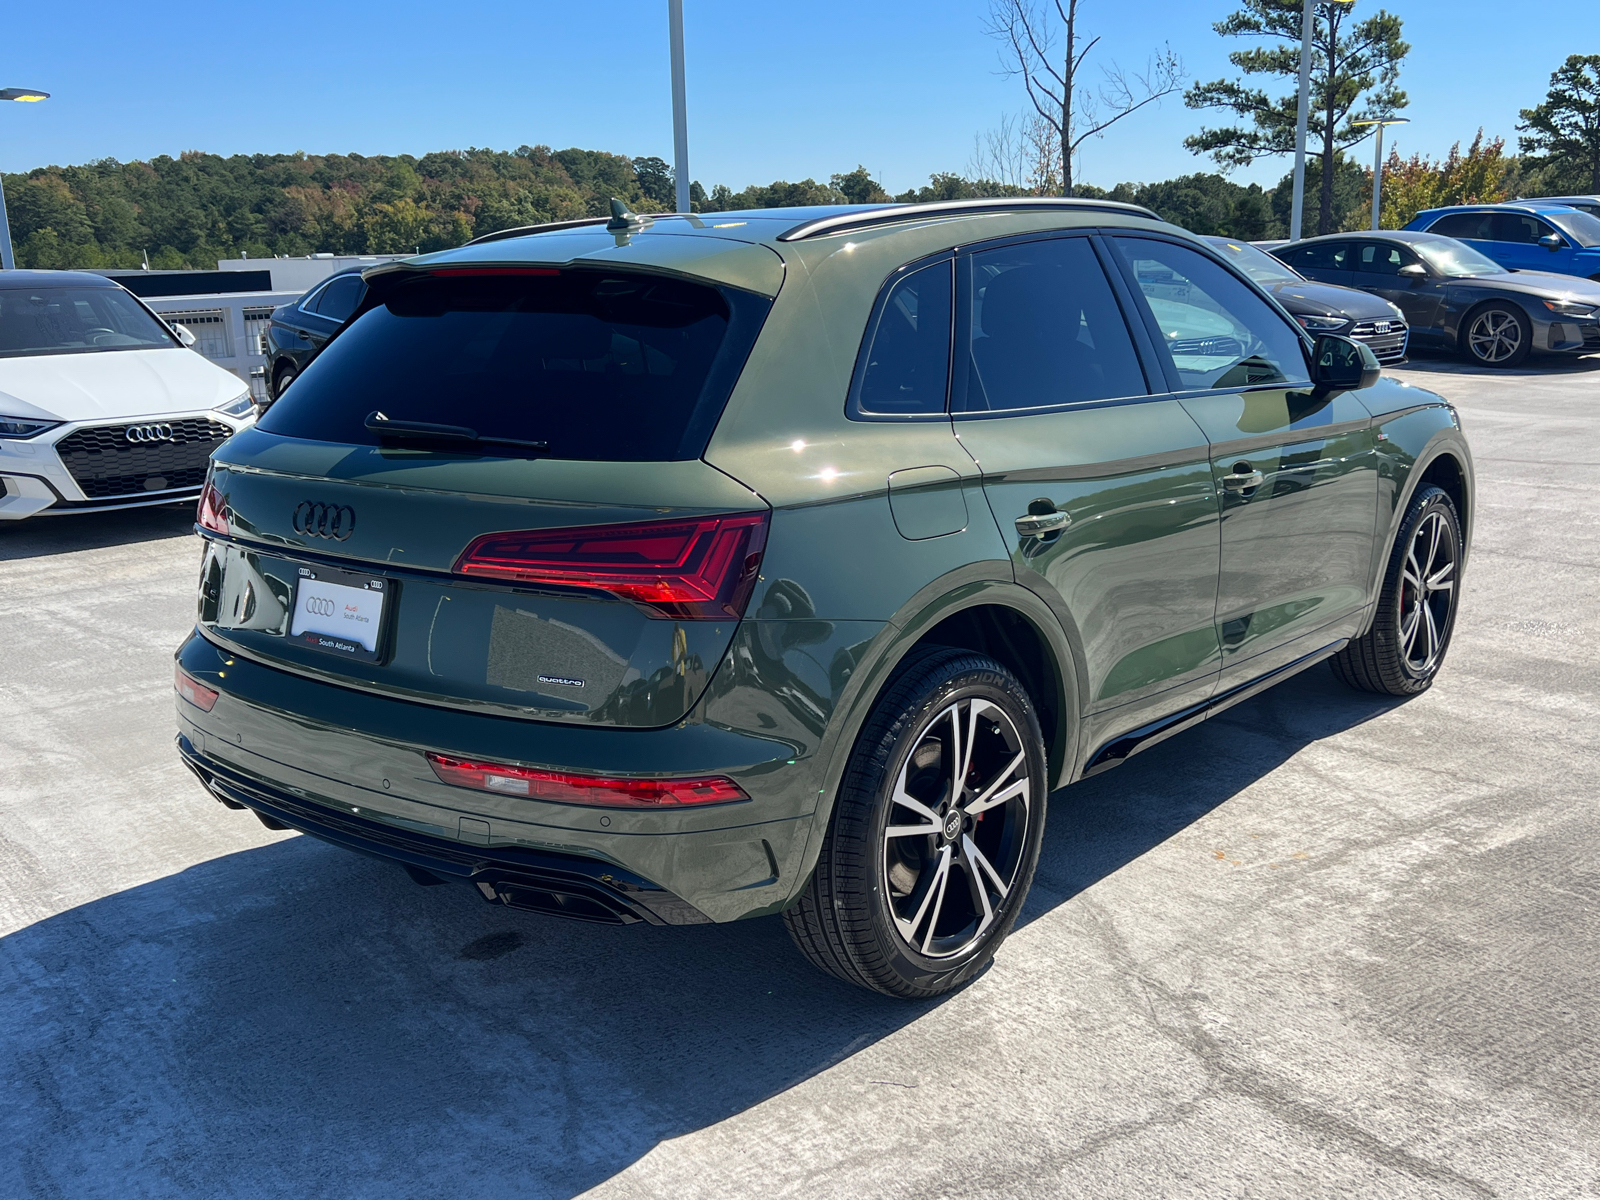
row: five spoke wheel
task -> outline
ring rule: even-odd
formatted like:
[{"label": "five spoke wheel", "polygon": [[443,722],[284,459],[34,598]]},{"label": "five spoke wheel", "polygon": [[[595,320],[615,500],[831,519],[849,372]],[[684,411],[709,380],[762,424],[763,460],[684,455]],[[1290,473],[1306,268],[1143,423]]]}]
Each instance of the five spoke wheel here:
[{"label": "five spoke wheel", "polygon": [[1419,676],[1431,672],[1440,656],[1454,603],[1457,554],[1454,531],[1443,512],[1435,511],[1426,515],[1412,536],[1402,571],[1399,593],[1401,653],[1410,669]]},{"label": "five spoke wheel", "polygon": [[958,955],[989,930],[1014,885],[1030,816],[1030,770],[1022,738],[1013,721],[998,705],[977,697],[951,703],[930,721],[898,773],[884,834],[884,883],[896,929],[909,947],[926,958]]}]

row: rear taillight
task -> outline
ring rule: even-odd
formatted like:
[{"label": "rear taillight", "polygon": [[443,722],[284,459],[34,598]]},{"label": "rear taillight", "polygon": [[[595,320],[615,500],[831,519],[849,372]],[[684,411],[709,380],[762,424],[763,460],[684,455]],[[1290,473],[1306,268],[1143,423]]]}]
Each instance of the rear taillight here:
[{"label": "rear taillight", "polygon": [[656,808],[729,803],[748,799],[747,794],[732,781],[722,777],[690,779],[615,779],[571,774],[474,761],[429,752],[425,755],[436,776],[444,783],[530,799],[578,805],[632,808]]},{"label": "rear taillight", "polygon": [[226,535],[230,533],[225,500],[213,483],[208,481],[199,501],[196,520],[201,527],[210,531]]},{"label": "rear taillight", "polygon": [[604,591],[675,619],[718,620],[741,617],[755,583],[766,539],[768,514],[764,512],[681,520],[488,534],[472,542],[454,566],[459,574]]},{"label": "rear taillight", "polygon": [[211,711],[219,697],[219,693],[200,684],[185,672],[180,666],[175,671],[175,687],[180,697],[206,712]]}]

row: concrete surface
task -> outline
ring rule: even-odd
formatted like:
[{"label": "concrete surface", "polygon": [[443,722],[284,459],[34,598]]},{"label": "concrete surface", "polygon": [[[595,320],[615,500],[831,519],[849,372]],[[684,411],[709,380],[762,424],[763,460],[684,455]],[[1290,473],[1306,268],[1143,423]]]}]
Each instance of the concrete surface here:
[{"label": "concrete surface", "polygon": [[1600,901],[1600,649],[1600,363],[1492,375],[1427,361],[1400,373],[1457,401],[1479,458],[1480,517],[1453,652],[1435,689],[1404,705],[1348,692],[1320,668],[1053,801],[1040,875],[1023,923],[986,977],[944,1003],[904,1004],[849,990],[805,966],[774,919],[692,929],[590,928],[489,907],[464,888],[416,888],[395,868],[262,826],[209,800],[174,757],[170,653],[188,625],[198,554],[183,513],[70,518],[0,529],[0,1198],[22,1197],[824,1197],[1578,1197],[1600,1193],[1596,938]]}]

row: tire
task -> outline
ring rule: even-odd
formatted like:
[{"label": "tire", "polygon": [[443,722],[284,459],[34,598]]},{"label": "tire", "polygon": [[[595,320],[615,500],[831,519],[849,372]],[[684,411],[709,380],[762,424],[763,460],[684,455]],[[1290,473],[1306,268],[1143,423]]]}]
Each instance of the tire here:
[{"label": "tire", "polygon": [[[851,753],[814,875],[783,918],[796,945],[814,965],[850,983],[902,999],[931,997],[958,988],[985,968],[1017,919],[1037,866],[1048,792],[1042,734],[1032,701],[1015,676],[984,654],[943,649],[916,660],[893,679],[878,700]],[[951,805],[951,780],[958,772],[966,783]]]},{"label": "tire", "polygon": [[1518,306],[1510,302],[1490,301],[1469,312],[1462,324],[1458,344],[1463,355],[1476,365],[1500,368],[1510,368],[1518,365],[1526,359],[1531,349],[1532,331],[1530,322]]},{"label": "tire", "polygon": [[1412,499],[1390,555],[1372,627],[1364,636],[1351,642],[1330,661],[1335,674],[1351,687],[1374,693],[1401,697],[1419,694],[1433,684],[1448,649],[1458,604],[1463,540],[1459,516],[1450,497],[1438,487],[1423,485]]},{"label": "tire", "polygon": [[291,367],[286,367],[278,373],[274,387],[273,396],[274,401],[281,398],[286,390],[297,376],[297,372]]}]

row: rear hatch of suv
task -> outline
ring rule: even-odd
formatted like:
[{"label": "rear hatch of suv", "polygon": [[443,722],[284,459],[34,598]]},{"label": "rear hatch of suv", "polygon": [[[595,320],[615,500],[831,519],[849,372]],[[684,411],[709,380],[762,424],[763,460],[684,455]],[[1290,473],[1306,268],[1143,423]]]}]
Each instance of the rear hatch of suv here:
[{"label": "rear hatch of suv", "polygon": [[219,450],[200,513],[207,540],[200,587],[199,624],[210,639],[255,659],[332,682],[413,700],[545,720],[656,728],[680,720],[693,706],[727,647],[756,577],[766,532],[767,506],[754,492],[699,459],[770,306],[770,297],[707,279],[587,262],[550,266],[446,261],[374,273],[364,307],[255,427]]}]

